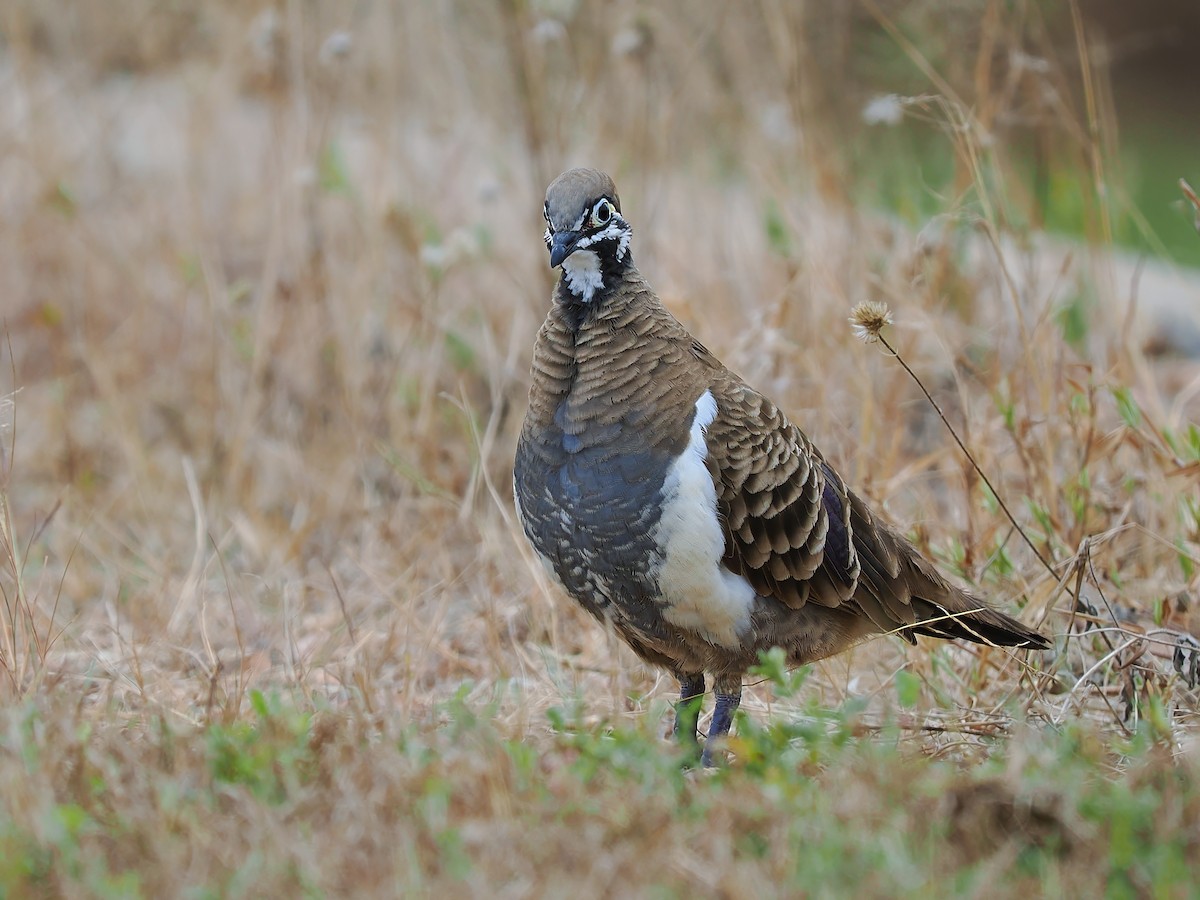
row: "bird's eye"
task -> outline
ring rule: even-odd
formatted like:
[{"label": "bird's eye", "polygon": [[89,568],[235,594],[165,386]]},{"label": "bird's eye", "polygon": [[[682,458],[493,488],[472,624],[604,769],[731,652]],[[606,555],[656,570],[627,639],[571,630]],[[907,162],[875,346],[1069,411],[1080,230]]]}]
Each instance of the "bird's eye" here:
[{"label": "bird's eye", "polygon": [[611,220],[613,213],[613,206],[606,200],[601,200],[595,207],[593,213],[593,220],[596,225],[602,225],[606,224]]}]

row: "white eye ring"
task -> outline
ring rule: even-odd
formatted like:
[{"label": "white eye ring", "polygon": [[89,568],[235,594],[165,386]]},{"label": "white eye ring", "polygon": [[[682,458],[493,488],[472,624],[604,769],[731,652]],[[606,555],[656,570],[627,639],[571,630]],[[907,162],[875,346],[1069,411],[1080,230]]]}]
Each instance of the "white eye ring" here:
[{"label": "white eye ring", "polygon": [[604,225],[611,221],[613,214],[613,206],[606,200],[601,200],[595,207],[593,213],[593,223],[597,225]]}]

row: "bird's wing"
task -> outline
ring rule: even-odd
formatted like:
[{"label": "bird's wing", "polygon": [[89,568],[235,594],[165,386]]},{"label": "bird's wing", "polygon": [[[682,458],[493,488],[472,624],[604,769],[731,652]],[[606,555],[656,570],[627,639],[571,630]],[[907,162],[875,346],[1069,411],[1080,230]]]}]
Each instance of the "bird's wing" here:
[{"label": "bird's wing", "polygon": [[714,481],[725,535],[724,565],[747,579],[760,594],[773,596],[794,609],[811,602],[830,607],[851,606],[885,632],[913,624],[916,620],[907,574],[908,564],[902,539],[875,520],[864,502],[852,492],[809,440],[772,402],[727,373],[720,373],[713,390],[718,410],[707,430],[708,465]]}]

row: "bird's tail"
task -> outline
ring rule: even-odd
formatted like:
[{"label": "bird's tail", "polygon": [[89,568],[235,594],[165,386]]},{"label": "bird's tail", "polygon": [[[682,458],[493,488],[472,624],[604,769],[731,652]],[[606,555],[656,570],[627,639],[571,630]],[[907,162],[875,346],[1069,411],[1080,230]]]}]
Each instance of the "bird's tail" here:
[{"label": "bird's tail", "polygon": [[1008,647],[1049,648],[1049,642],[1040,634],[947,581],[930,561],[924,558],[915,547],[886,525],[875,521],[864,503],[852,492],[847,492],[850,503],[850,524],[860,570],[855,598],[866,615],[882,631],[895,631],[914,644],[917,634]]},{"label": "bird's tail", "polygon": [[961,639],[977,643],[998,646],[1046,649],[1051,645],[1042,635],[1013,618],[988,606],[973,596],[963,593],[964,609],[953,612],[941,604],[914,596],[912,601],[918,622],[906,630],[912,633],[948,639]]},{"label": "bird's tail", "polygon": [[1012,617],[993,608],[984,601],[950,584],[940,577],[924,559],[916,558],[914,562],[919,571],[911,600],[917,621],[907,630],[912,633],[948,639],[960,639],[987,645],[1036,649],[1046,649],[1051,645],[1045,637]]}]

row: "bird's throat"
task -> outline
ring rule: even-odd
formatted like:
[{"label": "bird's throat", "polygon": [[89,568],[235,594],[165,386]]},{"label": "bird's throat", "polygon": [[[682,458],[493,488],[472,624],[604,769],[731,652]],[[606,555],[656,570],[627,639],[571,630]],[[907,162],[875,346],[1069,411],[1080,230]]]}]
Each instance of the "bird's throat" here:
[{"label": "bird's throat", "polygon": [[604,287],[604,275],[598,253],[593,250],[578,250],[565,259],[562,264],[563,281],[572,295],[584,304],[590,303],[597,292]]}]

